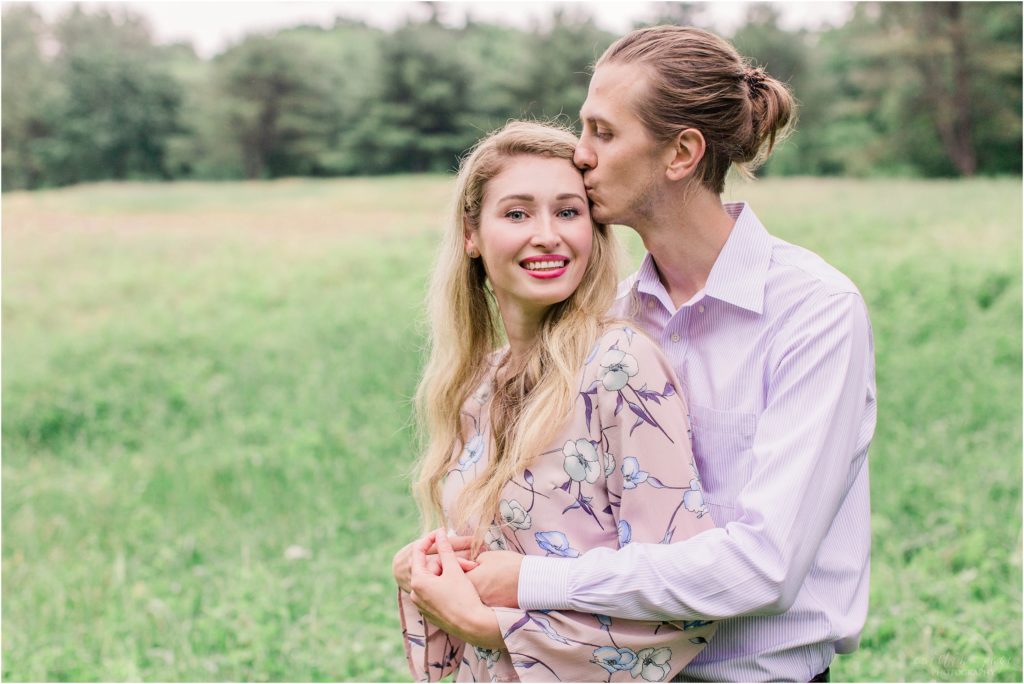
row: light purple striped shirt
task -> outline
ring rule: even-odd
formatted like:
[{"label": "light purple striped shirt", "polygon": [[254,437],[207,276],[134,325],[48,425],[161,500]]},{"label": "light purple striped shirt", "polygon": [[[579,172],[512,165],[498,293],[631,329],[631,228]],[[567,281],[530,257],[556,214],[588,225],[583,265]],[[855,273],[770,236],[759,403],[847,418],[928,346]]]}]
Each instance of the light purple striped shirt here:
[{"label": "light purple striped shirt", "polygon": [[876,423],[873,341],[864,301],[851,281],[812,252],[771,237],[748,206],[738,203],[724,206],[736,223],[702,290],[677,311],[660,281],[651,255],[620,288],[619,312],[626,312],[634,299],[641,305],[635,319],[661,345],[676,370],[689,404],[695,457],[716,528],[675,545],[631,544],[617,551],[598,547],[577,559],[525,557],[521,570],[518,601],[525,609],[569,609],[633,619],[724,619],[709,646],[682,672],[683,679],[699,681],[806,681],[828,667],[834,655],[855,650],[868,606],[870,527],[867,453]]}]

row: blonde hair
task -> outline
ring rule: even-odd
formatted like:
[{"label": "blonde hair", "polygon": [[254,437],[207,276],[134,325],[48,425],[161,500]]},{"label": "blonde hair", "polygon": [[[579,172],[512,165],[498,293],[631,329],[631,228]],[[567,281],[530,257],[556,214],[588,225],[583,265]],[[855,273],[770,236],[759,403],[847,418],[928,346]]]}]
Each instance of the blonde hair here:
[{"label": "blonde hair", "polygon": [[731,165],[748,178],[768,158],[774,146],[790,133],[796,121],[796,103],[787,86],[741,56],[731,44],[715,34],[693,27],[664,25],[635,30],[613,43],[597,61],[595,68],[615,63],[644,65],[649,78],[647,91],[636,104],[636,113],[656,140],[666,143],[688,127],[698,129],[705,138],[706,152],[697,169],[697,177],[704,186],[718,194],[723,193],[726,175]]},{"label": "blonde hair", "polygon": [[[577,140],[570,130],[550,124],[515,121],[481,140],[462,162],[457,180],[451,223],[442,240],[426,298],[429,323],[429,358],[415,396],[422,448],[414,490],[426,530],[443,523],[442,484],[464,444],[461,409],[486,376],[492,356],[501,344],[503,327],[493,296],[488,287],[482,259],[468,257],[464,249],[464,227],[478,228],[485,186],[518,156],[537,156],[562,159],[571,164]],[[487,468],[461,492],[448,522],[455,528],[472,527],[478,543],[497,515],[502,491],[509,480],[528,468],[568,419],[575,400],[575,381],[587,354],[599,336],[615,296],[619,249],[609,227],[595,222],[590,260],[578,288],[570,297],[546,310],[536,339],[515,367],[510,367],[507,354],[496,376],[507,378],[497,383],[491,403],[491,438]]]}]

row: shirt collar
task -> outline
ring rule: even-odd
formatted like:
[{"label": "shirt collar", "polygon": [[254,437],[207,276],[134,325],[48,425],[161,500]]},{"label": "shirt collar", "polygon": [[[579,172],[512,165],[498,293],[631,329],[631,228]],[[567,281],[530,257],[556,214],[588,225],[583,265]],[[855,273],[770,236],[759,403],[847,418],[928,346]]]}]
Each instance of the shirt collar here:
[{"label": "shirt collar", "polygon": [[[724,209],[736,221],[712,268],[704,288],[705,295],[723,301],[759,314],[763,313],[764,293],[768,269],[771,257],[771,237],[754,213],[745,202],[723,204]],[[659,278],[654,258],[647,253],[636,275],[634,285],[638,291],[658,298],[670,312],[675,309]]]}]

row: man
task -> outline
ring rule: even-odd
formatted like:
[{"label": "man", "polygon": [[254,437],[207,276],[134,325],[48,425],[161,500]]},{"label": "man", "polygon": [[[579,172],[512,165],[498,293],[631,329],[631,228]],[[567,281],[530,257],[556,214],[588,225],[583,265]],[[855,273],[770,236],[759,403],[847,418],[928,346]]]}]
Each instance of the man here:
[{"label": "man", "polygon": [[749,69],[728,43],[710,33],[681,26],[637,30],[612,45],[598,62],[581,114],[583,129],[575,160],[584,176],[595,220],[630,226],[641,235],[648,252],[638,272],[620,287],[619,309],[660,342],[680,378],[690,409],[694,451],[707,505],[718,527],[678,544],[630,544],[618,550],[596,549],[574,559],[525,556],[500,551],[481,553],[478,566],[467,573],[485,603],[531,609],[576,610],[630,619],[723,620],[707,648],[679,674],[679,681],[827,681],[832,656],[855,650],[867,611],[870,539],[867,451],[875,426],[874,361],[870,326],[861,294],[847,278],[810,252],[770,236],[747,204],[721,204],[727,168],[757,164],[791,122],[794,104],[786,88],[759,69]]}]

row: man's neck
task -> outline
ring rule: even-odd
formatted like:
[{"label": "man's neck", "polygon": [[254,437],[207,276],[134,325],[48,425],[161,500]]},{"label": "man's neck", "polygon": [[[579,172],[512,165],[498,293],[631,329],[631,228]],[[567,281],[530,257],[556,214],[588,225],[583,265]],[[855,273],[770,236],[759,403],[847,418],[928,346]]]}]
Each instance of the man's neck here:
[{"label": "man's neck", "polygon": [[688,301],[705,286],[711,270],[733,227],[734,221],[725,210],[718,195],[702,190],[678,201],[659,207],[659,211],[642,225],[635,226],[656,265],[660,280],[676,308]]}]

